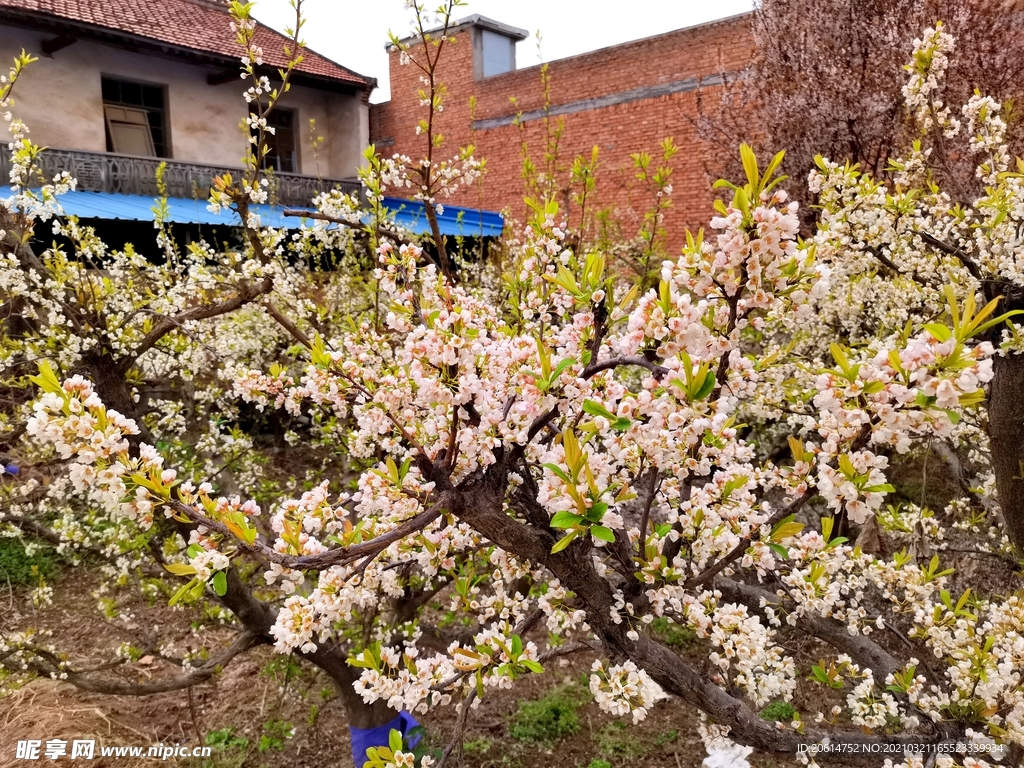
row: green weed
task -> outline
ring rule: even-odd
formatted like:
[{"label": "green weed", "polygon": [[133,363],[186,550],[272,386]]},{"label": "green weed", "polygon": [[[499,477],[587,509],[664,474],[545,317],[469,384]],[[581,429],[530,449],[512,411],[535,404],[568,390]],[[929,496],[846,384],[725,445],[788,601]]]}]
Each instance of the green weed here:
[{"label": "green weed", "polygon": [[20,539],[3,537],[0,541],[0,584],[6,585],[8,581],[12,586],[25,585],[38,586],[40,576],[46,578],[51,576],[57,568],[57,561],[49,548],[34,548],[34,552],[29,555]]},{"label": "green weed", "polygon": [[601,754],[606,757],[627,761],[640,757],[645,753],[646,749],[641,741],[629,732],[626,724],[620,721],[615,721],[604,726],[601,730],[594,734],[593,738]]},{"label": "green weed", "polygon": [[580,727],[578,709],[589,701],[589,692],[576,685],[564,685],[549,691],[540,701],[520,702],[518,711],[513,715],[509,730],[511,736],[518,740],[538,744],[550,744],[558,739],[577,733]]},{"label": "green weed", "polygon": [[294,736],[295,730],[293,726],[289,723],[281,720],[272,719],[267,721],[263,725],[263,731],[258,742],[257,746],[259,753],[264,753],[270,749],[283,750],[286,741]]},{"label": "green weed", "polygon": [[798,714],[796,709],[790,703],[782,701],[776,701],[767,705],[761,712],[761,716],[764,720],[785,722],[788,723],[793,721]]}]

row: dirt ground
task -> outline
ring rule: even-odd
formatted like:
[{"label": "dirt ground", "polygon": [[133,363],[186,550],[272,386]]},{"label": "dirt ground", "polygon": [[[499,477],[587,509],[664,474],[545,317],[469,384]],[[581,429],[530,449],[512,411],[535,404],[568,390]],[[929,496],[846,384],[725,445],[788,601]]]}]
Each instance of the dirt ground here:
[{"label": "dirt ground", "polygon": [[[93,768],[134,768],[174,763],[189,768],[345,768],[351,765],[349,738],[344,712],[329,681],[313,667],[294,663],[263,646],[236,658],[218,677],[192,689],[191,705],[187,690],[138,698],[86,693],[68,684],[40,678],[0,700],[0,768],[33,765],[87,765]],[[657,704],[643,723],[617,720],[601,712],[589,698],[584,680],[593,658],[581,656],[549,663],[546,674],[527,678],[510,691],[490,691],[471,718],[464,742],[463,768],[550,768],[553,758],[561,768],[698,768],[706,754],[697,732],[696,712],[674,697]],[[28,609],[16,593],[0,599],[0,620],[8,627],[32,626],[53,632],[49,640],[57,649],[69,649],[75,669],[109,661],[118,643],[131,639],[118,626],[95,619],[90,624],[74,606],[93,603],[92,584],[84,570],[66,571],[57,588],[54,605],[42,610]],[[30,761],[16,758],[18,740],[96,739],[96,757],[90,761],[69,759]],[[210,758],[100,757],[102,746],[198,745],[213,744]],[[430,748],[443,748],[455,727],[455,712],[444,710],[421,717]],[[157,605],[140,609],[165,626],[180,626],[180,644],[187,648],[190,632],[185,613]],[[175,667],[158,659],[140,670],[157,679],[175,674]],[[756,756],[756,768],[788,768],[795,763],[768,756]],[[534,722],[539,707],[541,723]]]}]

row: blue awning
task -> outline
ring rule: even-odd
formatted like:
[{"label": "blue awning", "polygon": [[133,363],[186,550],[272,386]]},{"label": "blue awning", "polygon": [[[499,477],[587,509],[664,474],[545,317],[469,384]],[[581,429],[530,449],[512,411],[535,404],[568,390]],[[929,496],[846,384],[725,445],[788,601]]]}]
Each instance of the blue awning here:
[{"label": "blue awning", "polygon": [[[484,237],[500,237],[503,231],[504,221],[501,213],[442,204],[442,213],[437,217],[441,234],[449,236]],[[423,202],[391,197],[384,197],[383,202],[398,224],[415,234],[431,234]]]},{"label": "blue awning", "polygon": [[[87,219],[142,221],[154,221],[156,201],[153,197],[104,192],[72,191],[60,196],[58,200],[66,215]],[[209,210],[205,199],[167,198],[168,215],[165,220],[170,223],[216,225],[236,227],[241,225],[239,217],[233,210],[223,209],[218,215]],[[249,209],[260,216],[262,225],[280,228],[300,228],[299,218],[283,217],[281,206],[261,205],[251,205]],[[10,186],[0,187],[0,201],[13,195]]]},{"label": "blue awning", "polygon": [[[86,191],[72,191],[58,197],[65,214],[87,219],[143,221],[154,222],[156,200],[148,196]],[[444,205],[438,219],[441,234],[449,236],[484,237],[500,237],[504,224],[502,215],[495,212]],[[165,221],[171,223],[215,225],[237,227],[242,224],[234,210],[224,209],[218,214],[211,212],[205,199],[167,198],[168,214]],[[423,202],[385,196],[383,203],[399,225],[415,234],[430,234],[430,229]],[[249,209],[260,216],[262,225],[278,228],[300,229],[305,221],[298,217],[283,217],[284,207],[253,204]],[[0,201],[13,195],[9,186],[0,187]]]}]

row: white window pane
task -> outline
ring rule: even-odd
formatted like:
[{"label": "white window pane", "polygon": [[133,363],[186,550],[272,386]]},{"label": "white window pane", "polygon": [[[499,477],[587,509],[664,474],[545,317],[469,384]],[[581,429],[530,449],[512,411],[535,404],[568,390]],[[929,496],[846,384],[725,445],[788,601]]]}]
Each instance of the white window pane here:
[{"label": "white window pane", "polygon": [[107,105],[105,109],[105,114],[113,148],[116,153],[146,156],[155,156],[155,151],[147,113],[143,110],[134,109],[126,107]]},{"label": "white window pane", "polygon": [[107,119],[111,121],[148,125],[147,115],[144,111],[128,108],[113,106],[105,106]]},{"label": "white window pane", "polygon": [[146,156],[154,156],[154,151],[149,127],[135,124],[113,122],[111,126],[111,135],[115,152],[123,154]]},{"label": "white window pane", "polygon": [[515,42],[510,38],[493,32],[489,30],[482,30],[483,70],[483,77],[489,77],[514,70],[514,48]]}]

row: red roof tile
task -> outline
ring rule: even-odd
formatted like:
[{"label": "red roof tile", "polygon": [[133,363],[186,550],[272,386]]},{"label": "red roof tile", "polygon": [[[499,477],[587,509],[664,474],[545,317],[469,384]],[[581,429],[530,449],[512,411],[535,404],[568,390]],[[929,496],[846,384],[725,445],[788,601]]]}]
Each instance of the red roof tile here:
[{"label": "red roof tile", "polygon": [[[242,50],[235,42],[226,5],[220,0],[0,0],[0,6],[101,28],[217,56],[241,56]],[[344,82],[359,88],[370,88],[374,83],[373,79],[362,76],[306,48],[303,60],[297,69],[303,73]],[[254,40],[263,50],[264,63],[281,68],[287,62],[282,48],[288,38],[260,23]]]}]

